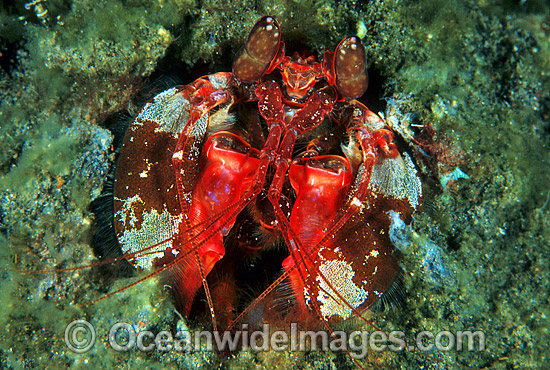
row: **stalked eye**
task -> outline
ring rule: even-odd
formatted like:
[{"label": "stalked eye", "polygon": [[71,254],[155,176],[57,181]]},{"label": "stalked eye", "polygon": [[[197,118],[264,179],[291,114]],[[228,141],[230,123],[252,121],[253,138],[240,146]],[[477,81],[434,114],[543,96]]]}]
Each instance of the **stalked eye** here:
[{"label": "stalked eye", "polygon": [[366,55],[364,46],[358,36],[350,36],[341,41],[337,47],[333,59],[334,72],[336,77],[336,86],[339,93],[345,97],[352,98],[358,98],[366,91],[368,84],[368,76],[366,68]]},{"label": "stalked eye", "polygon": [[243,82],[253,82],[259,79],[270,65],[277,55],[279,49],[281,32],[279,25],[275,18],[268,16],[263,16],[254,26],[248,36],[247,40],[238,52],[233,65],[233,73],[236,78]]}]

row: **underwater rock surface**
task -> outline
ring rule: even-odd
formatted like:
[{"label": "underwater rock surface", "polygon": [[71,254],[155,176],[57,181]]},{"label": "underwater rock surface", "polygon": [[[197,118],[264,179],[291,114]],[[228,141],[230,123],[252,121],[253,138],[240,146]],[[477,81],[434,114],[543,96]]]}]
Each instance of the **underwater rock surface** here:
[{"label": "underwater rock surface", "polygon": [[[178,317],[158,280],[150,279],[111,298],[79,307],[135,280],[139,275],[124,270],[117,276],[118,265],[52,273],[11,272],[59,269],[92,264],[97,260],[90,246],[94,225],[90,203],[100,195],[114,158],[113,144],[117,137],[117,112],[135,113],[160,76],[175,76],[187,84],[200,75],[231,68],[230,61],[254,22],[264,14],[274,15],[284,27],[285,38],[314,51],[331,50],[344,35],[358,33],[367,49],[371,86],[362,100],[374,111],[383,111],[422,173],[425,205],[406,232],[412,244],[400,253],[407,296],[404,307],[369,316],[375,325],[385,331],[400,330],[411,336],[420,331],[482,330],[487,341],[485,351],[429,352],[429,358],[412,353],[372,352],[358,362],[366,368],[414,369],[424,366],[431,368],[541,369],[548,366],[550,299],[550,7],[543,1],[508,2],[504,1],[371,1],[362,5],[355,1],[245,2],[175,0],[159,1],[67,1],[4,2],[0,14],[0,263],[0,365],[4,368],[57,368],[82,365],[103,366],[177,366],[210,369],[223,362],[226,368],[353,368],[353,363],[341,352],[240,352],[228,359],[209,351],[177,352],[115,352],[108,344],[109,329],[117,322],[128,322],[138,330],[201,327]],[[85,319],[96,328],[96,345],[86,354],[73,353],[64,342],[65,327],[76,319]],[[456,168],[468,175],[442,180]],[[420,134],[425,127],[432,127],[438,135]],[[433,254],[418,251],[425,244]]]}]

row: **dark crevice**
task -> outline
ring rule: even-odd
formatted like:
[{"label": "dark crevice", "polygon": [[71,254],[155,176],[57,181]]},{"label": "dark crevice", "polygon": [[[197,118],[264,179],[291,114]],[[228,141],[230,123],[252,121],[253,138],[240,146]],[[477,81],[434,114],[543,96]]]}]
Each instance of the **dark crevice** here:
[{"label": "dark crevice", "polygon": [[5,40],[0,38],[0,67],[11,79],[13,71],[17,68],[18,64],[17,57],[17,52],[21,47],[22,44],[21,41],[9,42]]}]

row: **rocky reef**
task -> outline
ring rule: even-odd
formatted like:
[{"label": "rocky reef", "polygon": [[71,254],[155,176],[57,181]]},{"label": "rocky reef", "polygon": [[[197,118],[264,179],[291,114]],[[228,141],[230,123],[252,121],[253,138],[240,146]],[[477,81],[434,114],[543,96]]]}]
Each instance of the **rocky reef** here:
[{"label": "rocky reef", "polygon": [[[241,351],[228,358],[211,351],[117,352],[109,347],[109,330],[115,322],[127,322],[139,329],[160,330],[202,327],[179,317],[158,280],[154,278],[97,302],[93,301],[138,279],[141,275],[122,266],[93,266],[97,259],[91,247],[95,224],[91,204],[100,196],[113,161],[120,114],[136,114],[142,103],[167,77],[187,83],[201,75],[230,69],[232,58],[256,19],[268,13],[278,18],[287,41],[310,49],[314,53],[333,49],[339,40],[352,33],[362,37],[367,49],[371,87],[362,99],[372,110],[381,112],[400,137],[400,145],[412,156],[422,175],[424,199],[423,211],[415,215],[412,224],[396,235],[407,298],[403,307],[370,315],[370,320],[383,331],[401,330],[411,336],[421,331],[482,330],[487,341],[485,350],[429,352],[427,357],[410,351],[370,353],[358,362],[366,368],[431,368],[538,369],[548,365],[547,345],[550,341],[550,255],[550,8],[544,1],[466,0],[451,2],[436,0],[406,1],[250,1],[136,0],[122,1],[56,0],[14,1],[4,1],[0,13],[0,296],[0,365],[4,368],[57,368],[82,365],[105,366],[177,366],[209,369],[224,363],[225,368],[351,368],[355,365],[341,352]],[[96,345],[83,355],[69,350],[64,339],[66,325],[83,318],[96,327]]]}]

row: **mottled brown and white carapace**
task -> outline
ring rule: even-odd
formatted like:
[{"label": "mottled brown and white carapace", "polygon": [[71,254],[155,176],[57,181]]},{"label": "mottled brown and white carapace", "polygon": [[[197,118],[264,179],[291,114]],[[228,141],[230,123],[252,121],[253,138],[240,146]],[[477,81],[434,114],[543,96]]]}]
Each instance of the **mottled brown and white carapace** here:
[{"label": "mottled brown and white carapace", "polygon": [[172,157],[178,138],[189,115],[189,102],[178,88],[173,88],[158,95],[146,105],[128,129],[117,165],[114,193],[115,215],[115,228],[123,253],[133,253],[141,251],[146,247],[157,245],[152,251],[159,251],[155,254],[136,255],[135,264],[142,268],[151,268],[153,260],[162,257],[163,251],[173,247],[172,238],[177,233],[183,216],[180,207],[172,163]]}]

